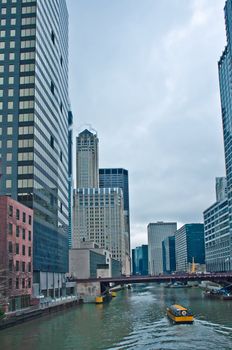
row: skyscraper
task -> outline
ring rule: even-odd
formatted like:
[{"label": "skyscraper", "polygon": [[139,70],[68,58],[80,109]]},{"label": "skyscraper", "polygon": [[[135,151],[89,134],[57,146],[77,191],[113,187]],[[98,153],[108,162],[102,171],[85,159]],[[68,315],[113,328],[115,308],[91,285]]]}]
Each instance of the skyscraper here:
[{"label": "skyscraper", "polygon": [[130,257],[130,221],[129,198],[129,187],[128,170],[120,168],[102,168],[100,169],[99,170],[99,184],[100,188],[121,188],[123,192],[124,213],[125,233],[126,254]]},{"label": "skyscraper", "polygon": [[173,222],[164,222],[160,221],[162,222],[153,223],[149,223],[148,228],[147,226],[148,238],[148,265],[149,273],[153,275],[161,273],[163,273],[163,262],[162,241],[169,236],[173,236],[177,228],[177,223]]},{"label": "skyscraper", "polygon": [[[47,275],[52,273],[52,277],[61,281],[59,274],[68,271],[68,234],[69,214],[68,157],[69,106],[68,89],[68,14],[65,0],[37,0],[31,1],[20,0],[16,1],[0,1],[0,33],[1,37],[0,54],[0,134],[1,166],[2,176],[0,182],[0,194],[8,195],[34,210],[34,269],[37,282],[51,278]],[[39,288],[49,290],[48,285]]]},{"label": "skyscraper", "polygon": [[232,76],[231,77],[232,61],[232,0],[227,0],[224,7],[225,15],[225,20],[227,39],[227,44],[218,63],[219,77],[221,104],[222,118],[224,139],[225,161],[226,168],[227,188],[228,203],[229,221],[229,231],[224,239],[224,246],[227,246],[229,253],[227,257],[225,262],[226,270],[232,270],[232,169],[231,165],[232,157],[232,96],[231,92]]},{"label": "skyscraper", "polygon": [[98,154],[98,142],[97,134],[95,134],[86,129],[80,133],[76,139],[76,188],[91,188],[99,186],[99,178],[98,171],[99,173]]},{"label": "skyscraper", "polygon": [[176,266],[176,271],[183,272],[187,272],[189,269],[190,263],[191,265],[193,261],[198,264],[203,265],[205,264],[205,257],[204,234],[204,225],[200,223],[194,223],[190,224],[186,224],[176,231],[175,236],[175,244]]}]

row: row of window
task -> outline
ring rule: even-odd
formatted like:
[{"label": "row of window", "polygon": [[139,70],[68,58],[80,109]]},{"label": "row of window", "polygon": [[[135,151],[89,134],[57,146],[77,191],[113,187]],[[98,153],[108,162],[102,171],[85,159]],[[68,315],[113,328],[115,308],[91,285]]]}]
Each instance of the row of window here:
[{"label": "row of window", "polygon": [[16,210],[13,209],[15,208],[11,205],[9,205],[8,208],[8,213],[9,217],[14,217],[15,214],[16,220],[20,220],[21,216],[22,218],[22,222],[24,223],[28,223],[30,226],[32,223],[32,219],[31,215],[27,215],[25,212],[21,212],[20,210],[16,208]]},{"label": "row of window", "polygon": [[[30,229],[27,233],[26,229],[22,228],[22,231],[21,228],[18,226],[16,226],[15,235],[18,238],[20,238],[21,235],[23,240],[29,239],[27,240],[31,242],[32,236]],[[13,225],[14,224],[10,223],[8,225],[8,233],[11,235],[13,235]]]},{"label": "row of window", "polygon": [[[15,284],[14,284],[12,279],[9,279],[9,288],[10,290],[15,289],[20,289],[31,288],[31,278],[26,279],[24,278],[20,279],[19,277],[16,277]],[[21,282],[21,286],[20,284]]]},{"label": "row of window", "polygon": [[15,270],[17,272],[30,272],[32,271],[31,264],[32,266],[31,262],[30,262],[26,264],[26,262],[17,260],[15,262],[15,267],[14,264],[13,260],[9,260],[9,265],[8,267],[10,272],[11,272]]},{"label": "row of window", "polygon": [[[26,256],[26,246],[24,245],[20,245],[19,243],[15,243],[15,246],[12,241],[9,241],[8,244],[8,252],[11,253],[15,253],[17,255],[21,255]],[[30,258],[31,257],[32,249],[30,245],[27,250],[27,254]]]}]

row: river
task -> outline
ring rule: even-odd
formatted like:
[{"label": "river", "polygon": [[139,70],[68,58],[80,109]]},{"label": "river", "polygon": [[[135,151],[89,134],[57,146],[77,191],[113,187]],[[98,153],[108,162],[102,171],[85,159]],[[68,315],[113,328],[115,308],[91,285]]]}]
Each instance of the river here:
[{"label": "river", "polygon": [[[203,298],[202,292],[199,288],[177,289],[165,288],[156,284],[148,285],[133,285],[132,289],[118,292],[117,297],[105,305],[85,304],[73,309],[41,318],[4,330],[0,332],[0,349],[9,350],[96,350],[100,349],[109,350],[129,349],[142,350],[185,350],[189,349],[194,350],[232,350],[232,301],[222,301]],[[191,308],[196,318],[192,325],[172,325],[165,316],[166,306],[174,303],[179,303],[187,307]]]}]

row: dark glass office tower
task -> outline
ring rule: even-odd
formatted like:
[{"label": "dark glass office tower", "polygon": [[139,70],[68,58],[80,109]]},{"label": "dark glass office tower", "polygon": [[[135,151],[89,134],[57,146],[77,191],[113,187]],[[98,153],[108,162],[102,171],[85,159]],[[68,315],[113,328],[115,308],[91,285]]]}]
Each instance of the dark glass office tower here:
[{"label": "dark glass office tower", "polygon": [[[232,0],[227,0],[224,8],[225,14],[225,19],[227,39],[227,44],[223,52],[218,64],[219,72],[220,94],[221,98],[221,105],[223,128],[224,139],[225,161],[226,166],[227,188],[228,201],[229,217],[229,233],[221,239],[221,249],[224,250],[227,257],[224,262],[225,268],[227,271],[232,269],[232,165],[231,167],[232,161],[232,95],[231,91],[232,79],[231,73],[232,67]],[[206,243],[206,250],[207,248],[207,241]],[[228,255],[228,249],[230,253]],[[215,253],[215,258],[217,257]]]},{"label": "dark glass office tower", "polygon": [[[69,213],[68,163],[69,123],[68,113],[69,109],[68,88],[68,14],[65,0],[16,0],[1,0],[0,5],[0,140],[1,166],[2,176],[0,182],[0,194],[6,194],[26,205],[34,209],[34,268],[38,276],[42,273],[62,273],[68,271],[68,235]],[[49,289],[49,284],[42,288]]]},{"label": "dark glass office tower", "polygon": [[102,168],[100,169],[99,170],[99,187],[102,188],[113,188],[117,187],[122,189],[123,193],[124,207],[125,228],[125,232],[127,233],[127,240],[126,249],[128,254],[130,255],[130,222],[129,199],[129,189],[128,170],[120,168]]}]

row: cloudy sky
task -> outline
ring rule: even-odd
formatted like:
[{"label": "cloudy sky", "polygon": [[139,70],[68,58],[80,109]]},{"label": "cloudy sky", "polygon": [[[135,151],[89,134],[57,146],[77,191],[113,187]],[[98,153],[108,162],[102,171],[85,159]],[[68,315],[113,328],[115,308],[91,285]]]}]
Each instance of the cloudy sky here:
[{"label": "cloudy sky", "polygon": [[223,15],[224,0],[67,0],[70,20],[70,98],[75,121],[74,130],[75,137],[88,124],[97,130],[100,143],[100,167],[122,167],[129,170],[131,223],[131,242],[133,247],[147,242],[147,223],[159,221],[177,221],[179,226],[184,223],[202,222],[202,212],[215,201],[215,177],[225,175],[222,127],[221,122],[217,64],[225,44],[224,13]]}]

